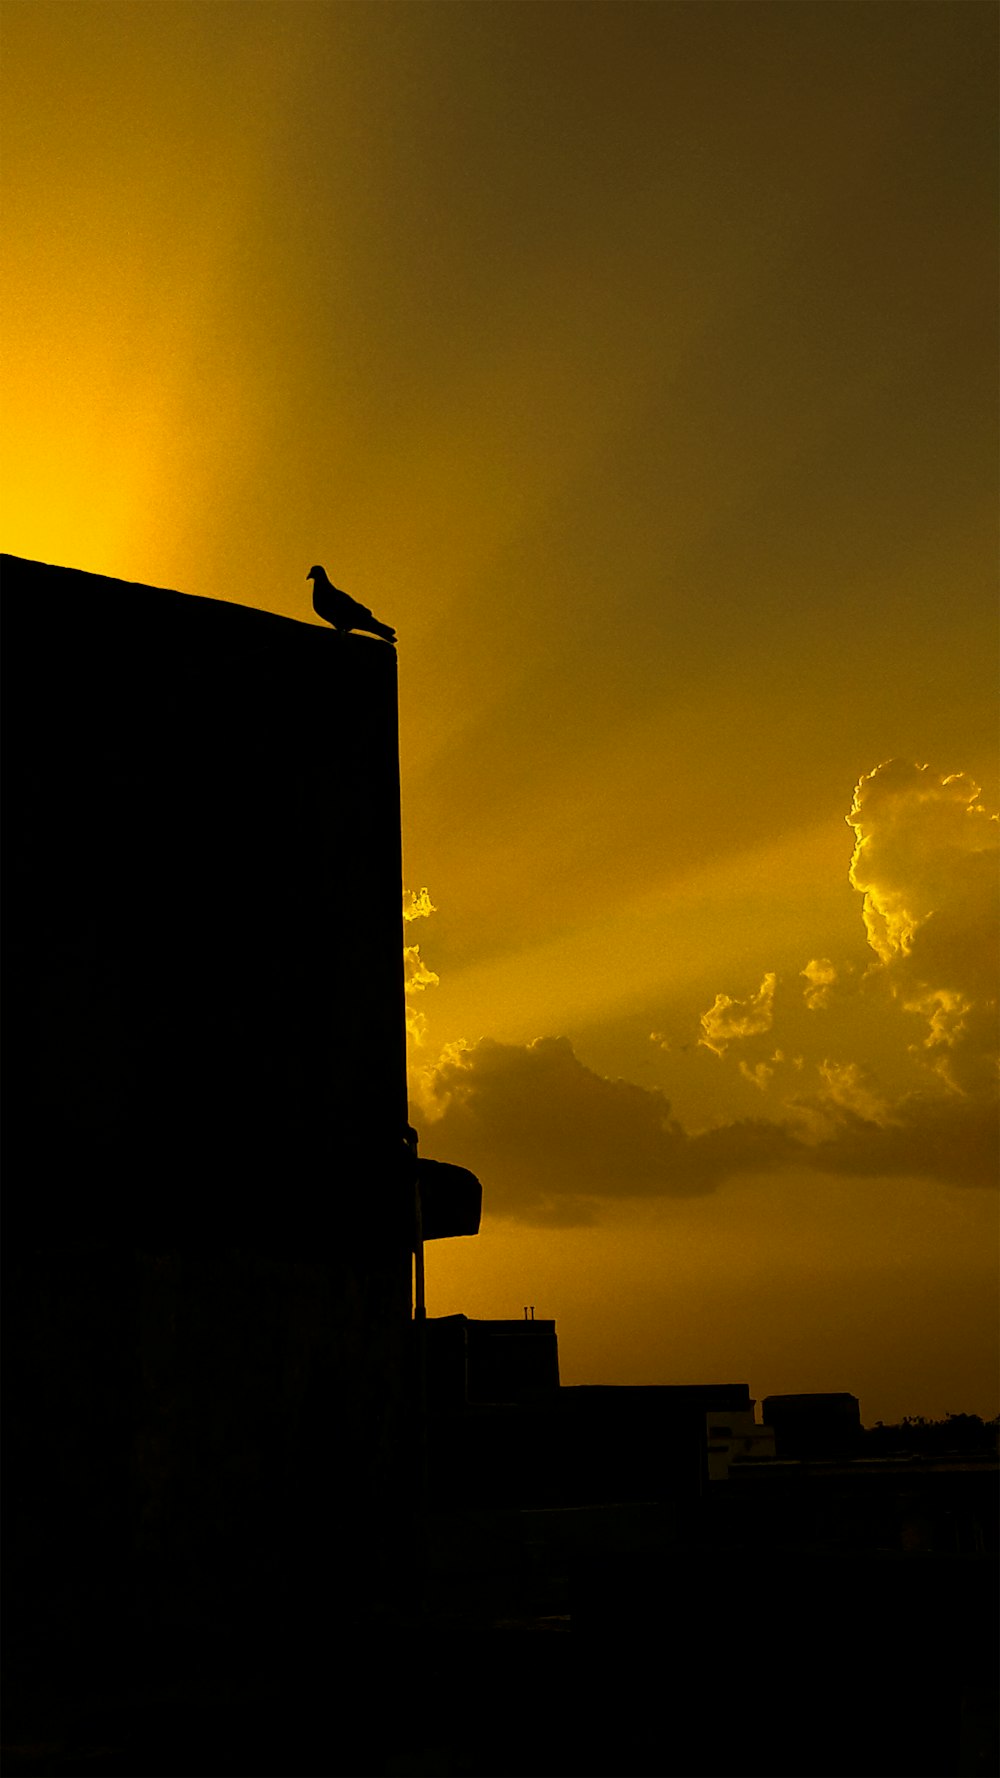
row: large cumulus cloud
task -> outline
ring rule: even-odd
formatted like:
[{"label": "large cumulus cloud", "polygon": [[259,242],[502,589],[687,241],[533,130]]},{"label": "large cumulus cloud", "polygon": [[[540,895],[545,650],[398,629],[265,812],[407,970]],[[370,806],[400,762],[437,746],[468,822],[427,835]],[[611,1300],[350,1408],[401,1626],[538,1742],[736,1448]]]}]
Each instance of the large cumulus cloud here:
[{"label": "large cumulus cloud", "polygon": [[997,1077],[997,963],[1000,952],[1000,898],[998,894],[999,821],[982,807],[979,789],[965,774],[945,775],[895,759],[860,779],[848,819],[856,836],[849,881],[863,895],[863,917],[877,972],[901,1008],[921,1021],[911,1045],[913,1053],[953,1092],[979,1094]]},{"label": "large cumulus cloud", "polygon": [[435,1155],[460,1160],[483,1177],[490,1211],[534,1220],[575,1222],[592,1221],[600,1201],[666,1195],[690,1195],[712,1190],[731,1170],[737,1148],[752,1166],[766,1167],[779,1161],[796,1139],[772,1124],[748,1122],[693,1138],[686,1134],[663,1094],[623,1080],[608,1080],[583,1065],[566,1037],[545,1037],[525,1046],[486,1039],[471,1045],[452,1045],[423,1077],[424,1126]]},{"label": "large cumulus cloud", "polygon": [[[1000,955],[998,872],[1000,822],[983,807],[977,785],[964,774],[947,774],[896,759],[861,777],[847,818],[856,839],[848,879],[861,898],[861,915],[870,950],[870,965],[862,974],[827,957],[812,957],[799,972],[800,1005],[809,1011],[808,1031],[793,1017],[791,983],[766,972],[759,992],[742,1000],[721,992],[701,1018],[701,1043],[721,1058],[736,1044],[740,1074],[764,1092],[783,1087],[774,1065],[799,1046],[812,1047],[813,1090],[790,1105],[853,1109],[879,1124],[900,1122],[860,1056],[848,1051],[814,1053],[836,1026],[838,1044],[851,1040],[844,1018],[853,997],[854,1035],[863,1043],[862,1028],[876,1009],[883,1033],[895,1047],[893,1073],[911,1077],[893,1090],[911,1108],[920,1095],[953,1095],[977,1102],[995,1098],[997,1078],[997,966]],[[758,1054],[763,1033],[783,1046],[769,1056]]]}]

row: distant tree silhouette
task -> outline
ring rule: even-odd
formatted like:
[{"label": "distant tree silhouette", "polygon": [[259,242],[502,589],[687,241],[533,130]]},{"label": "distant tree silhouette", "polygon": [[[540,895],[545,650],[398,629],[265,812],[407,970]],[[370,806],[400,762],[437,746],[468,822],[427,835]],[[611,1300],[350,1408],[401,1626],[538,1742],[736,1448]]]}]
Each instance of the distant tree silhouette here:
[{"label": "distant tree silhouette", "polygon": [[996,1451],[1000,1417],[987,1422],[976,1414],[948,1413],[943,1420],[929,1420],[922,1416],[904,1416],[902,1422],[888,1425],[880,1421],[864,1431],[862,1452],[870,1456],[902,1454],[926,1455],[965,1454]]}]

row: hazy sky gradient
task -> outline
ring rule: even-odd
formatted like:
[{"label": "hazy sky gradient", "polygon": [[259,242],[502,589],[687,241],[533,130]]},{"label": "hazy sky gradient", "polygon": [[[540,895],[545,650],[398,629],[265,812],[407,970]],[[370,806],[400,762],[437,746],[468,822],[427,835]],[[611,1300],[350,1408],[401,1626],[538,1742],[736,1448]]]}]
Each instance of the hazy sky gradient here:
[{"label": "hazy sky gradient", "polygon": [[565,1381],[748,1380],[754,1393],[824,1387],[855,1390],[866,1418],[996,1409],[996,956],[997,10],[977,3],[360,4],[3,1],[3,547],[14,553],[312,618],[305,572],[313,561],[399,631],[405,870],[437,911],[407,925],[414,987],[413,1108],[425,1152],[481,1168],[488,1212],[481,1238],[429,1250],[430,1311],[556,1316]]}]

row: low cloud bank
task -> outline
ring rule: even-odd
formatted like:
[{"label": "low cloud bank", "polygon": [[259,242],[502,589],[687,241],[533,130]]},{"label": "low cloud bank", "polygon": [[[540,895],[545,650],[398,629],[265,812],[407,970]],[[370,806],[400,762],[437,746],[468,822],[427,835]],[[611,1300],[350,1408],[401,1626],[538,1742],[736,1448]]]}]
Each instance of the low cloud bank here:
[{"label": "low cloud bank", "polygon": [[602,1205],[638,1198],[691,1196],[711,1192],[733,1177],[800,1167],[855,1176],[917,1175],[970,1184],[988,1184],[996,1170],[996,1124],[991,1109],[954,1100],[913,1098],[898,1105],[892,1122],[875,1122],[845,1090],[795,1123],[768,1119],[741,1119],[693,1135],[683,1129],[662,1092],[603,1077],[584,1066],[565,1037],[548,1037],[522,1047],[484,1039],[475,1044],[451,1046],[423,1077],[421,1112],[434,1154],[470,1165],[488,1185],[490,1212],[529,1221],[575,1223],[594,1221]]}]

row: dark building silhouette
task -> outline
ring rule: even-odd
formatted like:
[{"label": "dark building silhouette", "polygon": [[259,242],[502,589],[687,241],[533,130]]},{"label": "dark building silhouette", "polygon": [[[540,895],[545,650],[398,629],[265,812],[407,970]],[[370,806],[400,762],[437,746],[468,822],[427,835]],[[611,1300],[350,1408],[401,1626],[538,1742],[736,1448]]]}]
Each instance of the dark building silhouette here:
[{"label": "dark building silhouette", "polygon": [[479,1233],[482,1208],[482,1188],[475,1176],[465,1168],[420,1157],[417,1163],[417,1175],[419,1184],[421,1235],[424,1241]]},{"label": "dark building silhouette", "polygon": [[429,1319],[426,1326],[428,1400],[435,1408],[456,1409],[471,1403],[512,1403],[546,1399],[559,1390],[558,1345],[555,1320],[475,1320],[460,1314]]},{"label": "dark building silhouette", "polygon": [[839,1457],[851,1455],[860,1449],[862,1435],[859,1399],[845,1391],[767,1396],[762,1403],[764,1421],[774,1429],[777,1458]]},{"label": "dark building silhouette", "polygon": [[753,1415],[753,1401],[747,1383],[713,1384],[614,1386],[575,1386],[562,1391],[564,1460],[570,1473],[587,1478],[590,1499],[673,1500],[688,1510],[704,1497],[708,1486],[707,1423],[709,1415]]},{"label": "dark building silhouette", "polygon": [[406,1121],[396,657],[391,646],[234,605],[7,557],[0,591],[8,698],[5,751],[5,1276],[7,1623],[45,1658],[144,1626],[295,1626],[319,1592],[333,1611],[377,1613],[403,1588],[416,1476],[410,1316],[415,1177]]},{"label": "dark building silhouette", "polygon": [[578,1507],[612,1503],[669,1502],[687,1522],[699,1510],[708,1486],[706,1417],[710,1412],[753,1413],[753,1404],[746,1384],[635,1386],[558,1385],[554,1322],[466,1322],[462,1316],[429,1323],[429,1390],[430,1500],[436,1507]]},{"label": "dark building silhouette", "polygon": [[768,1397],[762,1406],[787,1461],[731,1464],[724,1484],[708,1481],[708,1436],[735,1440],[754,1408],[747,1385],[560,1388],[555,1323],[422,1319],[420,1241],[478,1229],[482,1191],[472,1175],[418,1157],[405,1098],[396,656],[390,644],[181,594],[5,557],[0,591],[6,676],[5,798],[4,1459],[6,1770],[17,1774],[387,1774],[686,1774],[693,1778],[929,1778],[996,1771],[996,1459],[855,1461],[859,1405],[853,1395]]}]

